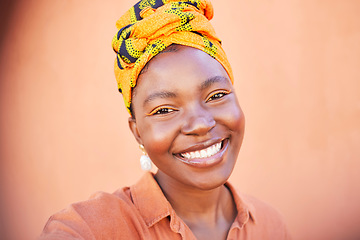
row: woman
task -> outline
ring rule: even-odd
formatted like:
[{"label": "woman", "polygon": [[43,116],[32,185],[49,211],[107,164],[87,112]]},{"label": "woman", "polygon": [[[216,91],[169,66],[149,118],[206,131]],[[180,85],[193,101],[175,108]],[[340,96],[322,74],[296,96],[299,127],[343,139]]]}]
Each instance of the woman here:
[{"label": "woman", "polygon": [[150,169],[150,158],[159,170],[154,174],[147,172],[137,184],[118,190],[114,194],[100,193],[86,201],[74,204],[50,218],[42,234],[41,239],[275,239],[290,239],[285,226],[277,212],[267,205],[253,198],[239,194],[227,181],[234,167],[243,138],[245,121],[232,84],[233,80],[231,69],[217,37],[209,22],[213,14],[211,3],[206,0],[176,1],[143,1],[138,3],[116,22],[119,30],[113,40],[113,47],[117,54],[115,65],[115,74],[126,105],[131,115],[129,119],[129,127],[144,152],[141,162],[143,168]]}]

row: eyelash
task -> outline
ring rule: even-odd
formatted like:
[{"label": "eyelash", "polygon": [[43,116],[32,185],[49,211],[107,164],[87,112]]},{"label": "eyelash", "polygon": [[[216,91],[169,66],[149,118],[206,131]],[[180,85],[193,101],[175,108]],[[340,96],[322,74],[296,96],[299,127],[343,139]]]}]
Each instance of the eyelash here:
[{"label": "eyelash", "polygon": [[[219,99],[229,94],[231,92],[229,91],[219,91],[221,92],[217,92],[212,95],[208,98],[207,98],[206,102],[207,102]],[[216,98],[216,95],[220,95],[222,96],[217,96]]]},{"label": "eyelash", "polygon": [[[148,114],[147,114],[148,116],[159,115],[168,114],[172,112],[176,111],[178,110],[168,107],[159,107],[157,108],[156,108]],[[220,91],[215,93],[208,98],[207,98],[206,102],[207,102],[219,99],[229,94],[231,92],[229,91]]]},{"label": "eyelash", "polygon": [[168,114],[177,110],[174,109],[169,107],[160,107],[158,108],[157,108],[152,111],[148,114],[149,116],[152,115],[157,115]]}]

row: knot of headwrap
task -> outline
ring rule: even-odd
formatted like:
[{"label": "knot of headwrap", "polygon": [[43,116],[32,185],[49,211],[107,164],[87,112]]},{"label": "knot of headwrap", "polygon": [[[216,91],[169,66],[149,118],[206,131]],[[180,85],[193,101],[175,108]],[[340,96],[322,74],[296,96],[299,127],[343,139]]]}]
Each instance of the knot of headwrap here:
[{"label": "knot of headwrap", "polygon": [[213,16],[213,9],[209,0],[190,0],[186,1],[172,0],[142,0],[135,5],[129,10],[117,21],[116,25],[119,30],[112,40],[112,46],[117,55],[115,62],[115,74],[119,90],[123,95],[126,106],[131,115],[131,101],[132,89],[136,86],[136,82],[139,74],[143,68],[151,59],[168,46],[172,44],[178,44],[193,47],[202,50],[220,62],[227,72],[232,82],[233,80],[232,70],[214,30],[209,21]]}]

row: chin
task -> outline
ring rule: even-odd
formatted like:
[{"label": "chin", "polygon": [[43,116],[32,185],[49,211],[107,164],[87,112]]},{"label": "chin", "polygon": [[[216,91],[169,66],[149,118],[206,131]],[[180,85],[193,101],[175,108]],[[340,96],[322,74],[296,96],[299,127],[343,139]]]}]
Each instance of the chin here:
[{"label": "chin", "polygon": [[232,172],[235,164],[230,164],[233,166],[223,166],[227,168],[213,170],[213,171],[209,170],[209,171],[205,173],[199,174],[195,177],[191,179],[191,185],[201,190],[211,190],[217,188],[226,183],[231,175]]}]

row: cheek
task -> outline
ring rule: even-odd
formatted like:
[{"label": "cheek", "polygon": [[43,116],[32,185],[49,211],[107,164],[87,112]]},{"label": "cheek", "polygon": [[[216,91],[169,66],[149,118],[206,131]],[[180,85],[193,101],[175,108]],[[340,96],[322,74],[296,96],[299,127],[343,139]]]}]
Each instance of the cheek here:
[{"label": "cheek", "polygon": [[245,117],[236,99],[235,99],[229,104],[228,104],[222,108],[220,112],[217,116],[224,125],[226,125],[229,130],[240,133],[240,136],[242,136],[244,131],[245,125]]},{"label": "cheek", "polygon": [[139,131],[141,138],[146,149],[148,154],[149,154],[150,158],[159,158],[158,154],[169,153],[172,145],[176,136],[177,131],[178,133],[178,128],[176,123],[155,122],[148,122],[144,121],[144,123]]},{"label": "cheek", "polygon": [[243,112],[239,105],[237,103],[237,106],[236,111],[234,111],[231,118],[232,120],[232,124],[234,131],[240,131],[242,133],[244,132],[245,124],[245,117]]}]

